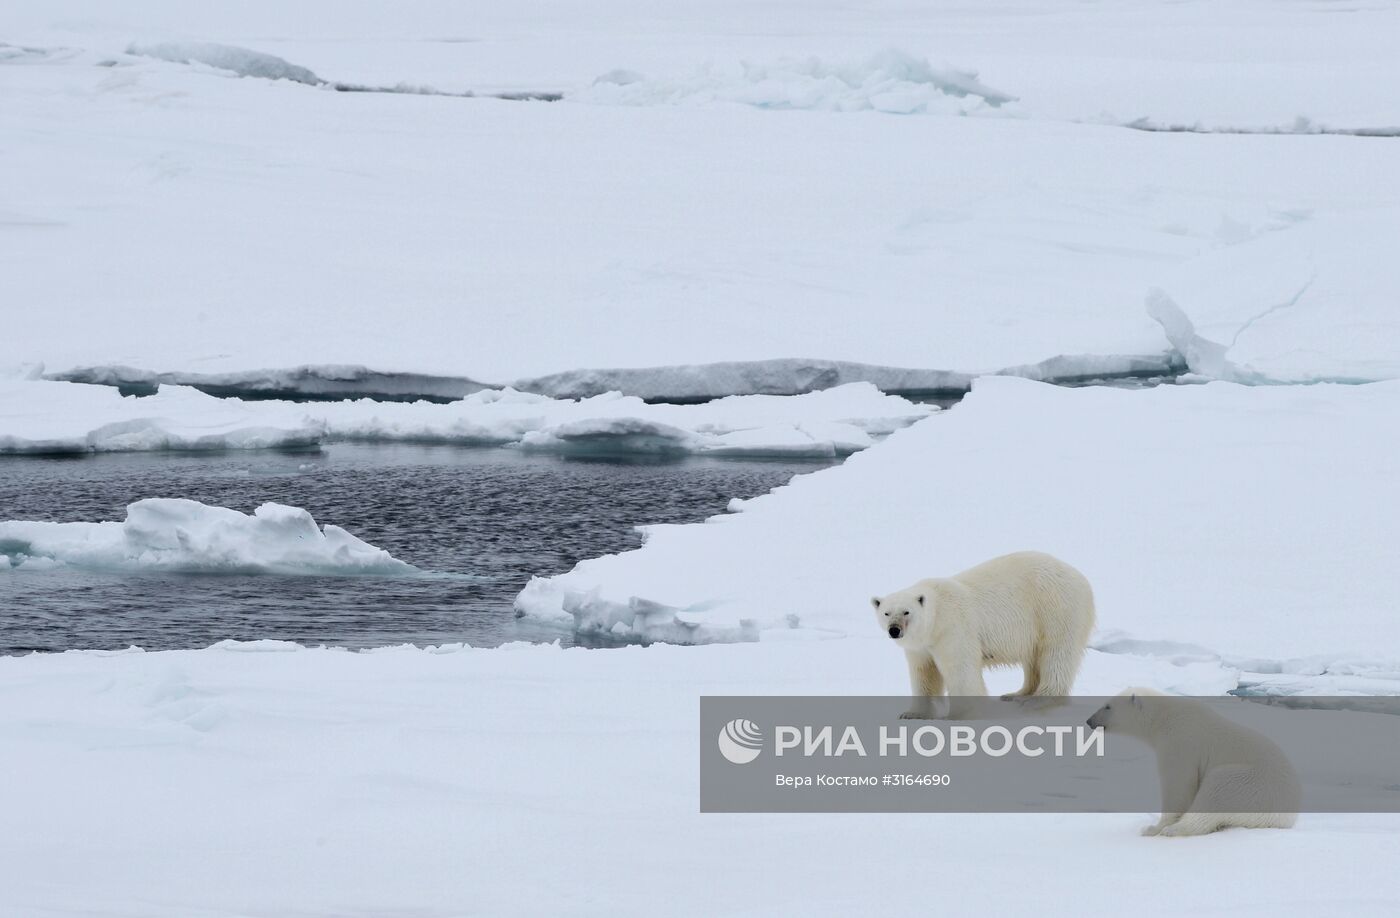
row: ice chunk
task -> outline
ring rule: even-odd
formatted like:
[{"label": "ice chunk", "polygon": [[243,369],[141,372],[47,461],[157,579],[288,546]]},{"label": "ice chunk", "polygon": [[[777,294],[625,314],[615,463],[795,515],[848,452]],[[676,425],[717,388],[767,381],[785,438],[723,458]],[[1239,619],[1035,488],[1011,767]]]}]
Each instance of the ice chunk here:
[{"label": "ice chunk", "polygon": [[829,423],[771,427],[735,431],[716,438],[704,451],[708,455],[795,457],[826,458],[853,453],[872,444],[872,437],[852,424]]},{"label": "ice chunk", "polygon": [[640,597],[630,597],[624,602],[610,602],[594,592],[587,594],[567,593],[562,600],[562,609],[572,617],[576,634],[629,643],[648,643],[661,642],[673,644],[730,643],[758,640],[758,629],[754,622],[745,620],[725,628],[703,627],[701,622],[690,619],[687,615],[696,609],[680,609]]},{"label": "ice chunk", "polygon": [[644,454],[685,454],[699,451],[702,440],[693,433],[667,424],[631,417],[618,417],[571,421],[543,430],[529,432],[519,441],[523,449],[563,452],[582,455],[627,453]]},{"label": "ice chunk", "polygon": [[0,570],[40,570],[62,565],[84,568],[171,572],[299,574],[409,574],[417,569],[335,525],[319,526],[307,510],[275,503],[265,503],[250,514],[185,499],[151,498],[129,504],[124,522],[60,522],[0,521],[0,555],[6,559]]},{"label": "ice chunk", "polygon": [[1237,367],[1226,358],[1227,346],[1204,338],[1198,334],[1191,320],[1176,302],[1161,289],[1152,289],[1145,300],[1148,314],[1161,325],[1176,351],[1181,354],[1191,372],[1207,378],[1242,383],[1256,383],[1264,381],[1260,375]]}]

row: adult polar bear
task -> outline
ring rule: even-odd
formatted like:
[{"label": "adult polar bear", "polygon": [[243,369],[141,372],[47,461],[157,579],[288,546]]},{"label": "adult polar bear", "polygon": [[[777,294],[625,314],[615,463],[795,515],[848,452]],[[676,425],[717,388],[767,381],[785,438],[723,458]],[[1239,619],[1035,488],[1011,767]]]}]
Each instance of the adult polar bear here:
[{"label": "adult polar bear", "polygon": [[1142,831],[1144,835],[1191,836],[1206,834],[1228,827],[1263,828],[1290,828],[1295,822],[1301,799],[1300,781],[1283,752],[1267,737],[1234,722],[1198,700],[1165,696],[1151,689],[1132,688],[1110,700],[1086,721],[1089,726],[1128,735],[1147,743],[1156,754],[1162,797],[1160,820]]},{"label": "adult polar bear", "polygon": [[964,698],[987,695],[983,668],[1019,664],[1025,674],[1021,691],[1003,697],[1069,696],[1095,619],[1091,586],[1083,575],[1065,562],[1040,552],[1018,552],[991,559],[951,577],[924,579],[901,591],[872,599],[878,624],[907,654],[912,694],[922,702],[905,717],[932,717],[932,700],[947,691],[953,701],[947,714],[955,718],[969,714]]}]

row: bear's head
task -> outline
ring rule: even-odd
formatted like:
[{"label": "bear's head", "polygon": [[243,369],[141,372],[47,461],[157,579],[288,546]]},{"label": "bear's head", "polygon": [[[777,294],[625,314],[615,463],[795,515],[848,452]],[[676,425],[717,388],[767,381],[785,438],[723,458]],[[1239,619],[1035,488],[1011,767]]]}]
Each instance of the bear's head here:
[{"label": "bear's head", "polygon": [[1148,735],[1148,713],[1145,699],[1160,696],[1160,692],[1145,688],[1127,688],[1109,700],[1086,720],[1086,724],[1092,728],[1102,728],[1106,731],[1140,737]]},{"label": "bear's head", "polygon": [[871,601],[878,626],[891,638],[897,640],[909,637],[912,631],[922,623],[932,620],[932,601],[927,592],[916,588],[911,588],[881,597],[873,597]]}]

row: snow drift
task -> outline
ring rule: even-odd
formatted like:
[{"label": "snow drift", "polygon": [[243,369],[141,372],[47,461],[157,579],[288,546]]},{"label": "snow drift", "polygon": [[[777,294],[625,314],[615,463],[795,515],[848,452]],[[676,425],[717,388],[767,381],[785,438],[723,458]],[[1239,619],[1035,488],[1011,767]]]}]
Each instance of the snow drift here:
[{"label": "snow drift", "polygon": [[0,570],[39,570],[59,565],[83,568],[202,573],[331,574],[407,574],[416,569],[335,525],[319,526],[307,510],[274,503],[264,503],[251,514],[184,499],[151,498],[129,504],[124,522],[62,522],[0,521]]}]

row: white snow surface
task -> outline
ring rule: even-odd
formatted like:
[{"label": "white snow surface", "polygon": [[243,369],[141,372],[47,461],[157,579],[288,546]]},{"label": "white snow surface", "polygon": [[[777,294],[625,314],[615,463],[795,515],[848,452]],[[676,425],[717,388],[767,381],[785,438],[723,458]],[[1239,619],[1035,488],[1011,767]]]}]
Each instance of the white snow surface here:
[{"label": "white snow surface", "polygon": [[[587,651],[516,645],[488,651],[449,647],[354,653],[266,641],[176,652],[71,653],[0,659],[0,805],[19,831],[0,833],[0,911],[8,915],[120,915],[159,918],[308,915],[455,916],[780,915],[916,914],[928,911],[928,885],[885,882],[892,851],[922,850],[949,882],[935,891],[938,900],[1001,915],[1071,916],[1116,913],[1130,900],[1135,914],[1331,915],[1343,901],[1348,915],[1379,918],[1400,908],[1400,888],[1388,878],[1400,853],[1400,816],[1304,814],[1293,831],[1237,830],[1195,840],[1139,838],[1149,815],[707,815],[698,813],[697,694],[898,694],[905,690],[904,662],[885,638],[844,640]],[[1091,651],[1080,680],[1082,691],[1108,693],[1130,683],[1218,692],[1208,671]],[[1020,677],[1001,671],[991,688],[1014,689]]]},{"label": "white snow surface", "polygon": [[251,514],[186,499],[148,498],[129,504],[124,521],[82,522],[0,521],[0,572],[46,570],[58,566],[112,570],[211,573],[333,574],[407,574],[416,569],[335,525],[320,526],[306,509],[265,502]]},{"label": "white snow surface", "polygon": [[[9,12],[0,99],[14,143],[0,147],[0,172],[22,176],[0,212],[0,303],[12,333],[0,338],[0,365],[41,362],[51,374],[82,367],[136,367],[155,373],[237,374],[262,368],[350,365],[495,383],[598,368],[688,367],[794,358],[963,374],[993,372],[1065,356],[1098,359],[1165,354],[1174,343],[1143,306],[1148,289],[1164,288],[1205,339],[1224,344],[1253,317],[1281,303],[1274,253],[1319,272],[1300,305],[1253,322],[1232,345],[1231,363],[1272,379],[1373,379],[1396,375],[1394,354],[1377,342],[1400,337],[1392,279],[1348,242],[1400,236],[1400,182],[1390,138],[1151,133],[1113,126],[1141,120],[1219,130],[1296,124],[1364,129],[1400,125],[1400,75],[1391,46],[1400,8],[1264,2],[1087,4],[1048,0],[923,7],[682,0],[659,12],[624,2],[589,6],[541,0],[483,10],[433,0],[344,10],[325,2],[188,6],[157,0],[118,9],[90,0],[59,0]],[[246,78],[263,54],[336,83],[428,85],[451,91],[561,90],[559,104],[334,91],[285,79]],[[219,62],[232,70],[123,53],[131,45],[178,49],[165,57]],[[651,94],[667,104],[596,105],[602,91]],[[719,378],[698,380],[692,394],[715,393]]]},{"label": "white snow surface", "polygon": [[516,600],[519,611],[544,618],[572,619],[576,628],[646,639],[688,642],[861,634],[874,628],[868,600],[928,576],[946,576],[1001,553],[1031,548],[1056,554],[1082,570],[1095,588],[1100,630],[1151,642],[1171,641],[1210,649],[1214,659],[1251,657],[1278,660],[1328,653],[1331,659],[1362,658],[1377,647],[1400,647],[1400,581],[1392,558],[1400,537],[1400,383],[1253,388],[1220,382],[1132,391],[1099,388],[1067,389],[1010,378],[982,378],[960,405],[900,432],[836,468],[798,477],[770,494],[734,504],[735,512],[698,524],[647,527],[641,549],[581,562],[567,574],[533,580]]},{"label": "white snow surface", "polygon": [[832,457],[850,454],[939,409],[881,393],[870,383],[854,383],[797,396],[735,396],[693,405],[649,404],[636,397],[608,393],[583,399],[557,399],[510,390],[483,390],[450,403],[353,401],[303,403],[217,398],[187,387],[163,386],[151,397],[122,397],[111,387],[41,380],[0,381],[0,454],[310,446],[333,441],[401,441],[479,446],[513,446],[529,450],[574,453],[661,453],[741,456]]}]

